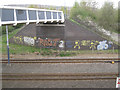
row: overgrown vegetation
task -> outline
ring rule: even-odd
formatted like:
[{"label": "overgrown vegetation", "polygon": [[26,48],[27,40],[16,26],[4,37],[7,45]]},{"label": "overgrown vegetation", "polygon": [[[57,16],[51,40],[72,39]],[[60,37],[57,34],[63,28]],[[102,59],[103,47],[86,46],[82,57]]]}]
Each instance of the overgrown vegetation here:
[{"label": "overgrown vegetation", "polygon": [[88,21],[92,21],[96,23],[100,26],[107,30],[114,32],[116,32],[120,33],[120,29],[118,32],[118,9],[113,7],[113,3],[111,2],[105,2],[103,6],[101,8],[97,8],[97,3],[95,2],[87,2],[81,1],[80,3],[76,2],[75,3],[72,9],[71,8],[70,18],[74,19],[75,18],[79,19],[81,21],[85,21],[87,19]]},{"label": "overgrown vegetation", "polygon": [[[9,33],[23,26],[23,24],[17,24],[16,26],[10,25],[8,25],[8,29]],[[2,33],[3,35],[6,34],[6,26],[2,26]]]}]

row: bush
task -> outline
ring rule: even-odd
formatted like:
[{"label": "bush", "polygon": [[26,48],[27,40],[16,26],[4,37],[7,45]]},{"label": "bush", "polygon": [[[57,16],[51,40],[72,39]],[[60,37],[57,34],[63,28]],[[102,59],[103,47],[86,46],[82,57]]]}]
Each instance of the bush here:
[{"label": "bush", "polygon": [[70,18],[72,19],[76,18],[74,19],[78,18],[77,19],[82,21],[84,22],[87,17],[91,18],[91,20],[98,24],[100,26],[107,30],[116,32],[120,32],[120,29],[118,29],[118,21],[120,21],[120,20],[117,19],[120,17],[120,14],[118,14],[120,10],[118,10],[114,8],[113,7],[113,3],[109,2],[105,2],[103,6],[100,8],[96,8],[97,4],[98,3],[92,2],[86,2],[82,1],[80,4],[77,2],[75,2],[75,3],[71,10],[70,14]]},{"label": "bush", "polygon": [[[22,27],[23,25],[24,24],[19,24],[15,26],[11,25],[8,25],[8,32],[10,32],[14,31],[14,30]],[[2,26],[2,34],[6,34],[6,26]]]}]

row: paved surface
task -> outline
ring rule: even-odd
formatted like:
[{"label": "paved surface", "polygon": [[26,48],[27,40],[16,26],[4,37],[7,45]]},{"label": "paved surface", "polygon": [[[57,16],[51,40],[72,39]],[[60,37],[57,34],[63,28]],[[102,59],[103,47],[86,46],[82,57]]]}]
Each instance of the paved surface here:
[{"label": "paved surface", "polygon": [[32,88],[115,88],[115,80],[98,80],[94,81],[96,80],[91,81],[87,80],[88,81],[80,81],[78,80],[74,81],[70,80],[72,81],[15,81],[11,82],[7,81],[9,82],[4,81],[3,84],[3,88],[29,88],[27,87]]},{"label": "paved surface", "polygon": [[[111,73],[109,72],[117,73],[118,71],[118,64],[102,64],[104,63],[99,64],[93,63],[95,64],[12,64],[11,66],[7,66],[7,64],[3,64],[3,73],[104,73]],[[3,88],[34,88],[115,88],[115,80],[91,80],[93,81],[88,80],[84,81],[85,80],[73,80],[65,81],[61,81],[57,80],[59,81],[3,81]]]},{"label": "paved surface", "polygon": [[114,72],[118,72],[118,64],[114,63],[116,64],[112,64],[108,63],[107,64],[101,63],[96,63],[92,64],[90,63],[86,64],[88,63],[84,64],[70,64],[66,63],[68,64],[12,64],[11,67],[6,65],[7,64],[3,64],[3,73],[86,73],[84,72],[91,73],[98,73],[107,72],[105,73]]}]

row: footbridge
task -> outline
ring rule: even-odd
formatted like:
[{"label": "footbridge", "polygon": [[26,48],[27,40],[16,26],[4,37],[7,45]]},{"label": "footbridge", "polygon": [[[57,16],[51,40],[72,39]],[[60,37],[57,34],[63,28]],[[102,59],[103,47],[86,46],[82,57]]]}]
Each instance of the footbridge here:
[{"label": "footbridge", "polygon": [[[46,26],[46,24],[43,24],[43,26],[37,26],[36,24],[36,30],[34,30],[30,31],[30,29],[26,31],[25,29],[23,32],[25,35],[25,32],[30,32],[30,35],[32,31],[34,33],[38,33],[39,34],[33,36],[39,38],[38,36],[40,36],[40,38],[44,38],[44,36],[48,36],[45,38],[56,38],[60,37],[62,39],[64,36],[64,26],[60,26],[57,24],[59,23],[63,25],[64,21],[64,16],[63,11],[53,10],[41,9],[29,8],[17,7],[1,6],[0,7],[0,26],[6,25],[6,29],[7,42],[8,58],[8,64],[10,64],[9,51],[9,46],[8,31],[8,27],[7,25],[11,25],[9,24],[16,25],[22,23],[26,24],[26,28],[28,25],[28,24],[33,23],[39,24],[40,23],[52,23],[47,25],[49,26]],[[54,26],[53,24],[54,22]],[[48,35],[49,33],[49,37]],[[54,35],[55,33],[55,37]],[[29,34],[28,36],[30,36]],[[57,36],[59,37],[56,37]]]},{"label": "footbridge", "polygon": [[25,24],[33,23],[37,23],[35,24],[42,23],[49,23],[47,22],[51,23],[55,23],[53,22],[60,23],[64,23],[64,16],[63,11],[54,10],[40,9],[30,8],[16,7],[4,6],[0,6],[0,26],[4,25],[8,25],[11,24],[16,25],[20,23],[27,23]]}]

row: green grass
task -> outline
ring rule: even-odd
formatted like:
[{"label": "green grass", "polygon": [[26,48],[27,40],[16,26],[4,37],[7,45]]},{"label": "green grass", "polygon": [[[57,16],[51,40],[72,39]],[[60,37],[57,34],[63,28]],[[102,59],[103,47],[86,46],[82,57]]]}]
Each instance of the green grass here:
[{"label": "green grass", "polygon": [[119,29],[118,31],[116,30],[112,30],[112,32],[114,32],[118,34],[120,34],[120,33]]},{"label": "green grass", "polygon": [[[39,49],[41,48],[36,48],[31,46],[27,46],[15,44],[10,43],[9,46],[10,50],[10,54],[19,55],[32,54],[33,53],[38,55],[47,56],[58,56],[62,57],[69,56],[75,56],[79,54],[97,54],[95,53],[103,54],[107,53],[108,54],[112,54],[113,52],[113,50],[101,50],[103,51],[94,50],[92,53],[92,50],[85,50],[71,51],[61,51],[54,49],[47,49],[43,48]],[[6,55],[7,53],[6,37],[6,35],[3,35],[2,38],[2,42],[0,39],[0,43],[2,43],[2,50],[1,49],[0,51],[2,51],[2,55],[3,54]],[[17,29],[13,31],[14,32],[9,33],[9,39],[15,35],[20,29]],[[118,53],[118,50],[114,50],[114,53]]]},{"label": "green grass", "polygon": [[[13,44],[10,43],[9,46],[10,50],[10,54],[20,54],[33,53],[36,51],[40,52],[40,49],[33,47],[29,46],[25,46],[21,45]],[[2,38],[2,53],[5,54],[7,53],[7,48],[6,41],[7,43],[6,39],[6,35],[3,35]],[[17,29],[13,31],[14,32],[9,33],[9,39],[15,35],[20,29]]]},{"label": "green grass", "polygon": [[73,56],[75,55],[82,54],[114,54],[112,53],[117,54],[118,54],[119,50],[118,52],[118,49],[113,50],[115,51],[111,50],[92,50],[94,51],[90,50],[84,50],[72,51],[66,51],[66,52],[71,54],[72,52]]}]

